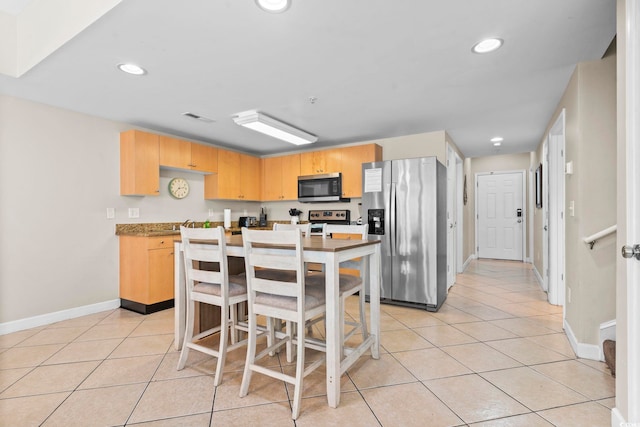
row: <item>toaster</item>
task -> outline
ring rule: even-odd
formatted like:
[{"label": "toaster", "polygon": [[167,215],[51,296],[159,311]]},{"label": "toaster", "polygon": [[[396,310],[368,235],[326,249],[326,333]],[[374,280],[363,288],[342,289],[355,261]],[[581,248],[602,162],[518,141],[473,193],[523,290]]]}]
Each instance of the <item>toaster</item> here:
[{"label": "toaster", "polygon": [[239,218],[239,227],[256,227],[258,224],[257,218],[254,216],[242,216],[240,217]]}]

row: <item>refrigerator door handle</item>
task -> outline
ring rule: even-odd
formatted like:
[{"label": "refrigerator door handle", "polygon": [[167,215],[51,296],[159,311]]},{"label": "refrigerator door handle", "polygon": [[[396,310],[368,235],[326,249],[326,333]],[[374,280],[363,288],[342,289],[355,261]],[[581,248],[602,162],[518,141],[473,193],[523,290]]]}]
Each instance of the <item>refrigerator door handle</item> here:
[{"label": "refrigerator door handle", "polygon": [[390,246],[390,252],[392,256],[396,256],[396,185],[392,183],[390,190],[390,213],[389,232],[390,236],[389,240]]}]

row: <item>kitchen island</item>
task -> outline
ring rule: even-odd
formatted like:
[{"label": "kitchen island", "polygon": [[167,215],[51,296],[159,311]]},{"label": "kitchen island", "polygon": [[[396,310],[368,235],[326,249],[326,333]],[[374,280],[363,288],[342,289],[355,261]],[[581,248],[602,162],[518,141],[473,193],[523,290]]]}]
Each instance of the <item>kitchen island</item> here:
[{"label": "kitchen island", "polygon": [[[379,359],[380,317],[380,241],[358,240],[327,239],[317,236],[303,238],[304,254],[304,261],[323,264],[325,266],[326,282],[325,290],[326,294],[326,373],[327,395],[329,406],[338,407],[340,399],[340,376],[369,348],[374,359]],[[344,358],[341,352],[343,327],[340,323],[339,263],[363,256],[366,265],[363,280],[368,281],[370,290],[370,334],[357,348],[349,349]],[[180,240],[175,240],[174,245],[175,297],[175,341],[176,349],[180,348],[184,337],[186,309],[185,300],[186,286],[184,272],[184,262]],[[242,235],[227,236],[227,252],[229,256],[243,257]],[[290,251],[291,249],[283,248],[281,249],[269,249],[269,251]]]}]

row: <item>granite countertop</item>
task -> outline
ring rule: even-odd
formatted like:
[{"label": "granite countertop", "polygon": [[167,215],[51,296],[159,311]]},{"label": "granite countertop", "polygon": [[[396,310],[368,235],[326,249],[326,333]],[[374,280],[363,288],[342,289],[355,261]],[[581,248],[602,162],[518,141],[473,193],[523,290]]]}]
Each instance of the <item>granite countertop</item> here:
[{"label": "granite countertop", "polygon": [[[143,237],[166,236],[179,236],[180,232],[179,230],[181,223],[137,223],[135,224],[116,224],[115,234],[119,236],[134,236]],[[289,221],[268,221],[267,226],[265,227],[252,227],[252,229],[258,229],[271,230],[274,223],[286,223]],[[233,233],[241,231],[241,227],[237,226],[237,221],[235,221],[233,226],[226,230]],[[223,226],[223,222],[211,222],[211,227]],[[195,222],[195,228],[202,228],[205,222]]]}]

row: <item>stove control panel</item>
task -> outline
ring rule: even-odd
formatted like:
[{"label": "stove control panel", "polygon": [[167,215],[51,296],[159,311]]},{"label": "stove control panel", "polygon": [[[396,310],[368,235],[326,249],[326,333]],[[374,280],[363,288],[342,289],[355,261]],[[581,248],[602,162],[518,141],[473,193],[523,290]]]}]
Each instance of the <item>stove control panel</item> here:
[{"label": "stove control panel", "polygon": [[320,223],[324,222],[333,223],[339,222],[347,224],[350,222],[350,210],[309,210],[309,222],[316,223]]}]

